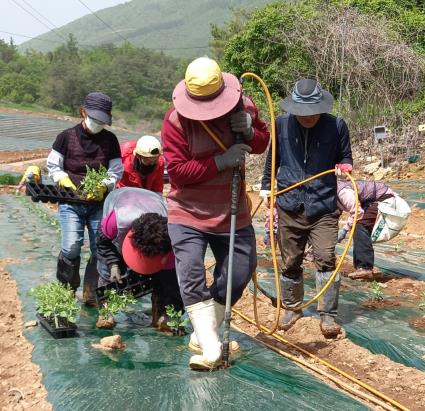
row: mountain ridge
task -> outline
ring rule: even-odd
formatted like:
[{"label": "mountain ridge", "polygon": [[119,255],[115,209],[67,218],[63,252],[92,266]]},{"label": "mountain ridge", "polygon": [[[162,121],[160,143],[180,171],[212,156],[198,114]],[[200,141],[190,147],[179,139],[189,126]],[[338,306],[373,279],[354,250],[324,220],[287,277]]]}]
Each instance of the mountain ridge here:
[{"label": "mountain ridge", "polygon": [[68,39],[70,32],[74,35],[80,46],[84,47],[97,46],[107,44],[120,44],[126,39],[133,45],[146,48],[160,50],[167,54],[182,57],[191,57],[208,52],[211,37],[210,30],[210,24],[222,24],[230,18],[232,13],[231,8],[241,8],[249,10],[266,4],[268,0],[196,0],[181,0],[177,2],[172,0],[133,0],[126,3],[100,10],[95,13],[107,24],[102,23],[94,14],[88,14],[61,27],[57,30],[53,30],[21,44],[18,48],[23,51],[32,49],[43,52],[51,51],[59,45],[61,41],[57,31],[64,37]]}]

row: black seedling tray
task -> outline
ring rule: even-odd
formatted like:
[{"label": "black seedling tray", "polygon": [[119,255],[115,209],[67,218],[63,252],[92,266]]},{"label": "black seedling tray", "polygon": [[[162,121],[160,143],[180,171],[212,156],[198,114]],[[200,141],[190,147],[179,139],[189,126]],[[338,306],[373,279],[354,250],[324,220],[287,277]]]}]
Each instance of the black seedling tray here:
[{"label": "black seedling tray", "polygon": [[77,328],[76,324],[69,322],[65,319],[60,318],[58,323],[67,324],[62,327],[56,328],[54,320],[49,319],[38,313],[36,315],[41,325],[56,339],[77,337]]},{"label": "black seedling tray", "polygon": [[63,203],[84,204],[90,204],[97,203],[101,205],[102,201],[98,201],[88,200],[84,198],[81,192],[73,190],[70,188],[59,187],[55,185],[51,185],[32,183],[26,183],[26,194],[31,197],[34,202],[41,202],[45,203],[47,202],[63,204]]},{"label": "black seedling tray", "polygon": [[131,293],[135,298],[139,298],[152,292],[152,281],[151,277],[147,276],[142,276],[137,274],[130,270],[127,275],[122,278],[122,283],[113,282],[104,286],[100,287],[95,290],[96,298],[99,308],[105,300],[105,294],[106,290],[111,289],[116,289],[118,294],[122,294],[126,292]]}]

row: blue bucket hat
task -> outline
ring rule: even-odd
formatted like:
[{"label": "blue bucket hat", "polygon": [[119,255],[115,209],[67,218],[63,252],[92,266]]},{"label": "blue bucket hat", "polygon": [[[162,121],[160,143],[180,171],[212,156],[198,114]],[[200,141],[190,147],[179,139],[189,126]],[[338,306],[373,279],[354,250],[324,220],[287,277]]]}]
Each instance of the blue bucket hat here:
[{"label": "blue bucket hat", "polygon": [[291,95],[285,98],[281,103],[281,108],[285,111],[291,114],[301,116],[307,116],[325,113],[329,113],[332,109],[334,98],[328,91],[322,89],[319,82],[313,79],[301,79],[296,82]]},{"label": "blue bucket hat", "polygon": [[84,101],[83,106],[89,117],[100,122],[110,125],[112,124],[112,117],[111,113],[112,107],[112,101],[110,97],[100,92],[92,92],[87,95]]}]

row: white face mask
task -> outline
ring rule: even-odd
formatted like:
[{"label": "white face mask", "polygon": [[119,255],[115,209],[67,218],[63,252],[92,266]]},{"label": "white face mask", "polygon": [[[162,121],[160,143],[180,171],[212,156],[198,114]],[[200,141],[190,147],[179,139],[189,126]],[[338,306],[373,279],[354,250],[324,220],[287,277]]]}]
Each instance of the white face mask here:
[{"label": "white face mask", "polygon": [[92,134],[96,134],[103,130],[105,124],[100,124],[91,118],[87,116],[84,121],[85,124],[87,128]]}]

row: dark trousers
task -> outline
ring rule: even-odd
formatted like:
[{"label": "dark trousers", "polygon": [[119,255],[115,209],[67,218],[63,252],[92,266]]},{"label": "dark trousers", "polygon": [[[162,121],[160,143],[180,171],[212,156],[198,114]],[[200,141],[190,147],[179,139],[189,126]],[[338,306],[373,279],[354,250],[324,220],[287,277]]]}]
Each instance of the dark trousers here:
[{"label": "dark trousers", "polygon": [[159,304],[161,315],[163,308],[168,305],[173,305],[176,310],[180,310],[184,309],[183,302],[180,293],[179,285],[177,279],[176,271],[174,268],[170,270],[162,270],[157,273],[152,275],[152,281],[153,291],[152,296],[153,298],[158,297],[158,306]]},{"label": "dark trousers", "polygon": [[374,263],[374,251],[371,239],[371,232],[373,227],[367,226],[359,222],[356,227],[353,239],[353,264],[356,269],[362,268],[365,269],[373,269]]},{"label": "dark trousers", "polygon": [[278,207],[278,233],[279,247],[281,251],[283,265],[282,276],[295,280],[301,278],[303,272],[302,265],[304,252],[307,241],[311,244],[313,252],[316,267],[318,272],[328,272],[334,270],[336,261],[335,252],[335,246],[337,242],[338,230],[338,212],[330,213],[317,217],[310,218],[305,215],[304,212],[294,213],[284,210]]},{"label": "dark trousers", "polygon": [[374,251],[371,239],[371,233],[378,214],[378,203],[374,202],[368,206],[363,205],[364,213],[362,220],[357,223],[353,239],[353,264],[356,269],[360,268],[367,269],[373,269],[374,263]]},{"label": "dark trousers", "polygon": [[[204,232],[191,227],[175,224],[168,224],[168,230],[176,259],[176,269],[182,298],[185,306],[190,305],[213,298],[220,304],[225,304],[228,272],[229,243],[230,237],[229,233],[218,233]],[[240,298],[244,289],[250,280],[257,264],[255,234],[252,225],[238,230],[235,234],[235,242],[233,262],[232,293],[232,305]],[[213,284],[208,288],[206,282],[206,275],[204,261],[206,250],[209,244],[216,261]]]}]

